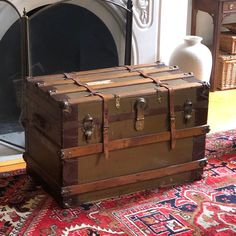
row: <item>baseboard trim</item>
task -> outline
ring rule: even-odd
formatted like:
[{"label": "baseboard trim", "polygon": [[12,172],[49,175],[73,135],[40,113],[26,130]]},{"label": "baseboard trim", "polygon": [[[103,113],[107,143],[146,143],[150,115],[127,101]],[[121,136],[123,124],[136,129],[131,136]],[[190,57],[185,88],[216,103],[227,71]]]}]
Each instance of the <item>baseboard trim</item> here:
[{"label": "baseboard trim", "polygon": [[24,169],[26,168],[26,164],[23,159],[22,157],[20,158],[19,158],[12,160],[4,161],[0,161],[0,173],[5,172],[13,171],[15,170]]}]

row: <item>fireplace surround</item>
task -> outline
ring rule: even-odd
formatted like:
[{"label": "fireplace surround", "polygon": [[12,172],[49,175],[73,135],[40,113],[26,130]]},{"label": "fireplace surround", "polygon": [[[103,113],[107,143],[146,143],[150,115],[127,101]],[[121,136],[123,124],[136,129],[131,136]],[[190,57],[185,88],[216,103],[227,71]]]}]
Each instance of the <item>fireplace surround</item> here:
[{"label": "fireplace surround", "polygon": [[[19,18],[25,10],[29,20],[29,73],[33,75],[38,75],[56,73],[66,71],[80,70],[114,66],[124,64],[126,35],[126,12],[124,9],[127,4],[127,0],[106,1],[104,0],[75,0],[71,1],[41,0],[36,1],[24,0],[5,1],[0,0],[0,22],[5,22],[4,27],[1,27],[0,36],[0,48],[5,43],[3,52],[0,56],[0,60],[4,61],[8,57],[15,57],[15,59],[2,70],[0,81],[0,86],[5,92],[5,97],[1,99],[5,107],[0,105],[0,109],[4,110],[7,106],[10,111],[4,119],[0,119],[0,134],[6,133],[4,129],[8,132],[23,132],[23,128],[19,124],[19,119],[21,112],[19,108],[19,82],[24,76],[25,72],[21,71],[22,59],[21,43],[22,33],[19,23]],[[158,56],[159,14],[159,1],[147,0],[133,0],[133,13],[131,59],[131,64],[137,64],[150,63],[158,60]],[[5,129],[4,124],[6,120],[12,120],[10,129]],[[4,8],[2,3],[10,5]],[[44,56],[47,51],[49,56]],[[53,37],[50,33],[55,33]]]},{"label": "fireplace surround", "polygon": [[[159,1],[147,0],[133,0],[133,12],[132,55],[132,63],[135,64],[149,63],[157,60],[158,58],[159,16]],[[95,15],[104,23],[111,33],[119,53],[119,64],[123,64],[125,32],[125,11],[119,6],[109,3],[113,1],[125,7],[127,3],[127,0],[113,0],[109,1],[101,0],[74,0],[70,1],[63,1],[67,4],[76,5],[85,9]],[[56,0],[39,0],[35,1],[27,0],[23,1],[19,0],[12,1],[19,12],[22,16],[24,9],[31,15],[37,14],[38,9],[47,6],[61,2]]]}]

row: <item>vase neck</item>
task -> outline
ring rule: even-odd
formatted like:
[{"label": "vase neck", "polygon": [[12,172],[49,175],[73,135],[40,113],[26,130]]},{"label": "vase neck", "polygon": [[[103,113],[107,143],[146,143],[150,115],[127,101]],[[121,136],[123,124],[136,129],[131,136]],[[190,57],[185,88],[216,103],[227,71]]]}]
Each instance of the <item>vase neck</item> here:
[{"label": "vase neck", "polygon": [[193,45],[201,43],[202,39],[202,37],[196,36],[186,36],[184,39],[185,43],[189,45]]}]

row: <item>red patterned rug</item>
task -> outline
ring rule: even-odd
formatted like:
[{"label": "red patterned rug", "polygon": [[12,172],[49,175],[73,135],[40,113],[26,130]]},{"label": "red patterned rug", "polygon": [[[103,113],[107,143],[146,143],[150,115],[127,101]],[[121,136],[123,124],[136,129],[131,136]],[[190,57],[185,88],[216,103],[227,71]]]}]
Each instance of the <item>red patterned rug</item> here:
[{"label": "red patterned rug", "polygon": [[79,207],[72,209],[60,209],[54,200],[39,187],[32,186],[30,179],[25,175],[9,176],[0,179],[0,235],[23,235],[28,236],[32,235],[39,236],[48,235],[52,236],[59,235],[89,235],[93,236],[100,235],[159,235],[163,236],[172,235],[179,235],[183,236],[192,235],[210,235],[228,236],[236,235],[236,129],[219,134],[214,134],[208,135],[206,149],[206,155],[209,159],[209,163],[205,169],[203,179],[195,182],[170,188],[161,188],[150,191],[145,191],[133,194],[88,204],[84,204]]}]

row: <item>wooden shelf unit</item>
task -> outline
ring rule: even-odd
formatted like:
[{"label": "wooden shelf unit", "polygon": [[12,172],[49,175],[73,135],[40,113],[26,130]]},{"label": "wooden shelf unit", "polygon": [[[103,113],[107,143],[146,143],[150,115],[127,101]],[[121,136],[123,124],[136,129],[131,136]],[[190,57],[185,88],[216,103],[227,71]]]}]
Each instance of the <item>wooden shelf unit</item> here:
[{"label": "wooden shelf unit", "polygon": [[192,35],[196,35],[197,19],[197,14],[199,10],[205,12],[206,12],[212,16],[213,20],[214,27],[213,30],[213,42],[212,49],[213,63],[211,77],[210,81],[211,85],[211,91],[216,91],[217,89],[217,69],[216,67],[217,63],[217,59],[219,55],[220,34],[221,30],[221,25],[223,20],[225,16],[228,16],[234,13],[236,13],[236,0],[235,1],[229,0],[192,0],[192,12],[191,33]]}]

